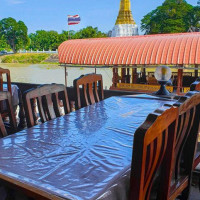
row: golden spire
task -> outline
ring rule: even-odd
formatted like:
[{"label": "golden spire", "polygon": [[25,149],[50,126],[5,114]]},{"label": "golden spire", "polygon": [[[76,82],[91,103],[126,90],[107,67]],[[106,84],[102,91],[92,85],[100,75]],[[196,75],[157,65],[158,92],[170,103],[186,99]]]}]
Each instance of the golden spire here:
[{"label": "golden spire", "polygon": [[119,12],[115,25],[122,24],[135,24],[135,20],[134,22],[131,10],[131,5],[130,0],[121,0],[120,4],[120,8]]}]

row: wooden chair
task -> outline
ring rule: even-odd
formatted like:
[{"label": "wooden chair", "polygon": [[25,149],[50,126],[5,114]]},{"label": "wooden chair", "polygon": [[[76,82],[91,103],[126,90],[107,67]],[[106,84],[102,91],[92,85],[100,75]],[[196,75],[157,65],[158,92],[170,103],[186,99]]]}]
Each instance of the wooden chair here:
[{"label": "wooden chair", "polygon": [[5,74],[7,78],[7,85],[8,91],[12,94],[11,88],[11,84],[10,71],[7,69],[0,68],[0,91],[3,91],[3,82],[4,82],[3,78],[3,74]]},{"label": "wooden chair", "polygon": [[[3,83],[5,82],[3,78],[5,77],[3,75],[5,74],[6,75],[7,87],[8,90],[12,95],[11,84],[10,71],[7,69],[0,68],[0,91],[4,91],[3,88]],[[3,118],[4,117],[8,115],[7,111],[4,110],[3,106],[3,102],[1,102],[0,105],[0,112]]]},{"label": "wooden chair", "polygon": [[[200,78],[199,78],[193,83],[192,83],[190,87],[190,91],[199,91],[200,93]],[[200,162],[200,142],[198,142],[197,151],[195,157],[194,166],[194,170]],[[199,134],[199,138],[200,140],[200,136]]]},{"label": "wooden chair", "polygon": [[[175,143],[175,139],[178,115],[178,108],[170,107],[162,107],[161,109],[157,110],[149,115],[146,120],[136,131],[134,135],[133,153],[132,160],[131,172],[130,185],[130,200],[151,200],[149,199],[165,200],[167,196],[168,187],[167,189],[170,176],[170,167],[172,160],[173,151]],[[155,179],[160,181],[157,185],[156,193],[154,193]]]},{"label": "wooden chair", "polygon": [[[87,106],[94,103],[104,99],[103,86],[102,75],[96,74],[86,74],[88,75],[83,75],[81,76],[77,79],[75,79],[73,85],[74,85],[75,95],[75,105],[76,109],[79,109],[85,106]],[[80,91],[80,87],[82,86],[82,91]]]},{"label": "wooden chair", "polygon": [[[200,163],[200,133],[199,136],[199,142],[197,144],[197,148],[194,161],[193,170],[195,170]],[[190,89],[190,91],[199,91],[200,93],[200,78],[198,78],[195,82],[191,84]],[[200,179],[199,181],[199,190],[200,188]],[[200,171],[198,170],[197,171],[200,175]]]},{"label": "wooden chair", "polygon": [[64,85],[58,84],[46,84],[48,85],[43,85],[35,89],[33,89],[26,91],[23,95],[23,101],[26,119],[27,121],[27,126],[30,127],[34,126],[34,125],[38,124],[37,121],[38,117],[36,111],[38,107],[38,109],[39,115],[42,123],[47,122],[45,121],[51,120],[62,115],[61,108],[60,103],[61,105],[61,100],[64,107],[64,114],[66,114],[70,112],[69,102],[66,88]]},{"label": "wooden chair", "polygon": [[[3,100],[6,104],[7,109],[8,113],[8,115],[10,123],[9,123],[10,125],[9,130],[10,128],[10,133],[13,133],[17,131],[17,126],[15,117],[13,111],[11,96],[10,92],[2,92],[1,90],[0,95],[0,102],[3,102]],[[4,122],[3,122],[1,114],[0,115],[0,137],[4,137],[8,135],[8,134],[5,127]]]},{"label": "wooden chair", "polygon": [[188,199],[189,195],[192,177],[193,162],[195,157],[195,153],[199,130],[200,120],[200,93],[196,92],[188,92],[185,96],[180,98],[173,106],[177,106],[179,109],[179,115],[177,131],[176,136],[176,140],[174,152],[174,160],[171,164],[171,170],[173,173],[170,178],[170,183],[169,188],[168,199],[171,200],[176,199],[179,195],[179,199]]}]

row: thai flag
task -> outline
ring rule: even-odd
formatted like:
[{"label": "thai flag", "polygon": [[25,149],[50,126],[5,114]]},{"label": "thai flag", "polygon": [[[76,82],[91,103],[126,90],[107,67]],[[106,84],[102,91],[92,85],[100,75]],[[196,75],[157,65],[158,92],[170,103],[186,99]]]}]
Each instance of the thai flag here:
[{"label": "thai flag", "polygon": [[68,25],[72,25],[79,24],[81,19],[79,15],[68,15]]}]

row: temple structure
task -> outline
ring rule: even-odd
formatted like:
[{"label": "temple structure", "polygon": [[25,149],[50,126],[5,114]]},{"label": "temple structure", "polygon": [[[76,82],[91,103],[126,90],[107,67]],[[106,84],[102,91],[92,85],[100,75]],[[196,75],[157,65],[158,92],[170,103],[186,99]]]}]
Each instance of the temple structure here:
[{"label": "temple structure", "polygon": [[128,36],[138,35],[138,28],[133,18],[131,10],[131,5],[130,0],[121,0],[120,4],[120,8],[119,12],[114,28],[113,28],[111,36],[113,37],[117,37]]}]

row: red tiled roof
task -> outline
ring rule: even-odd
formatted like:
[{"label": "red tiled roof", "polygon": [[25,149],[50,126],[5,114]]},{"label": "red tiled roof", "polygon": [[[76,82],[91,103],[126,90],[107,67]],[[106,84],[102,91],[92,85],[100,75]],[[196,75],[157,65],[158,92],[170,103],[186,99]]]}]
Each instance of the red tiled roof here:
[{"label": "red tiled roof", "polygon": [[148,35],[144,36],[122,37],[105,38],[83,39],[71,40],[63,42],[59,47],[58,51],[59,53],[59,61],[61,64],[84,65],[91,65],[95,66],[100,65],[106,66],[125,65],[156,65],[158,64],[175,65],[200,64],[200,33],[180,33],[178,34],[168,34]]}]

